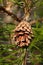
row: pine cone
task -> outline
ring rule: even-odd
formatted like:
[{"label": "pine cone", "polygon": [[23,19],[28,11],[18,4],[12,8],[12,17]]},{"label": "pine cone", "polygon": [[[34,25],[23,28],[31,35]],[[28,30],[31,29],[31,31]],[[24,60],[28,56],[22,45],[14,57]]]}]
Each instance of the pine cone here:
[{"label": "pine cone", "polygon": [[24,21],[20,23],[16,28],[17,29],[14,29],[13,33],[14,32],[12,36],[12,43],[14,43],[20,47],[29,46],[30,43],[32,39],[33,35],[32,28],[31,30],[31,25],[27,22]]}]

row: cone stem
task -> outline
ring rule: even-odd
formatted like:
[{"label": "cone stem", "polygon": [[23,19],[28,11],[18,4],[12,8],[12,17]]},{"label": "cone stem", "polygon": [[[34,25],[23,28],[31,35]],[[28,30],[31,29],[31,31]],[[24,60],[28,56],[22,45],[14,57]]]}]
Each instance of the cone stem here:
[{"label": "cone stem", "polygon": [[25,54],[22,65],[26,65],[26,61],[27,55],[27,49],[24,49]]}]

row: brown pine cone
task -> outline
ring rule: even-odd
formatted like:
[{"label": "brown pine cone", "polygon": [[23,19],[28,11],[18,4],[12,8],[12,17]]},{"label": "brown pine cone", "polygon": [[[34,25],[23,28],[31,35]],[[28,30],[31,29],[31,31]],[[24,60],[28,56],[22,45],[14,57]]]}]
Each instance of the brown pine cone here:
[{"label": "brown pine cone", "polygon": [[15,44],[19,46],[20,47],[29,46],[30,43],[32,39],[33,35],[32,28],[31,30],[31,25],[27,22],[24,21],[20,23],[16,28],[16,29],[13,30],[14,34],[13,32],[12,40],[12,44]]}]

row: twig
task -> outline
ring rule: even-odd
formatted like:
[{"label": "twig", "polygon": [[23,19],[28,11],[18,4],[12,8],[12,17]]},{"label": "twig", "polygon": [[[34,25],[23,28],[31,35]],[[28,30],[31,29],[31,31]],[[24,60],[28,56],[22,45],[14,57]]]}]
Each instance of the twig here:
[{"label": "twig", "polygon": [[37,21],[43,23],[43,17],[41,18],[40,18],[36,20],[31,21],[30,24],[31,25],[35,24]]},{"label": "twig", "polygon": [[15,17],[13,18],[19,22],[21,21],[14,13],[6,10],[5,7],[1,6],[0,7],[0,11],[2,11],[6,13],[10,16]]}]

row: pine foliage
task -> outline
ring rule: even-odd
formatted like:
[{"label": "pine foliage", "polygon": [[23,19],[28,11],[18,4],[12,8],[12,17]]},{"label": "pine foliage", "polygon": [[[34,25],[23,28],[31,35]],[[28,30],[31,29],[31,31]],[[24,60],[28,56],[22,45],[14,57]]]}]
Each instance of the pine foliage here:
[{"label": "pine foliage", "polygon": [[[7,23],[7,24],[3,22],[3,17],[2,19],[0,15],[0,65],[26,65],[24,64],[29,65],[29,64],[32,65],[43,65],[43,0],[6,0],[8,1],[12,1],[10,2],[14,3],[14,7],[16,4],[18,7],[17,11],[16,10],[16,14],[19,8],[20,9],[22,10],[23,9],[24,10],[24,14],[29,12],[25,12],[28,11],[30,12],[28,13],[31,13],[28,19],[28,22],[23,22],[23,21],[18,24],[20,25],[16,26],[15,24],[11,23]],[[29,23],[32,21],[30,20],[34,20],[32,19],[36,20],[36,23],[31,26]],[[3,0],[0,0],[0,2],[3,6]],[[14,12],[15,14],[15,10],[14,8]],[[25,2],[28,1],[30,2]],[[26,6],[26,10],[25,8]],[[1,12],[0,14],[1,16]]]}]

